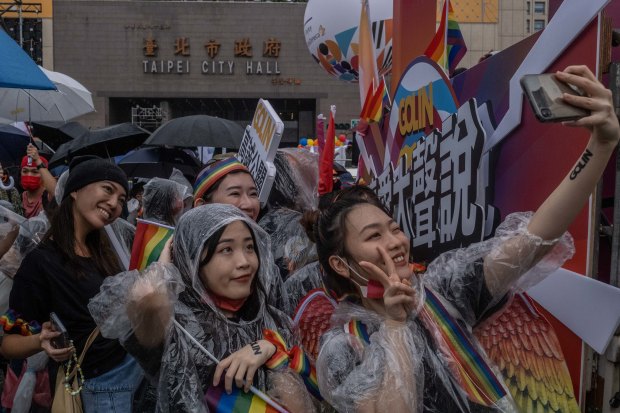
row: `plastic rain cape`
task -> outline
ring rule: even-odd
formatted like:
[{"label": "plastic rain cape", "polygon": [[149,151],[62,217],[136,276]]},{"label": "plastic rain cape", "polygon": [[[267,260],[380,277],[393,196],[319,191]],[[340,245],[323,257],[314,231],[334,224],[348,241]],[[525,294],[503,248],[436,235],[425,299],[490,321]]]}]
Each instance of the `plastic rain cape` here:
[{"label": "plastic rain cape", "polygon": [[[154,263],[146,269],[142,275],[137,271],[126,272],[106,279],[99,294],[90,301],[89,309],[105,337],[118,338],[130,353],[137,359],[156,386],[158,411],[171,412],[204,412],[208,410],[203,403],[203,397],[212,380],[215,364],[195,347],[180,330],[169,324],[164,343],[156,348],[146,348],[139,344],[132,333],[132,325],[128,317],[129,292],[138,280],[148,276],[155,289],[166,292],[173,305],[173,317],[218,359],[222,359],[252,342],[262,338],[262,328],[277,329],[287,343],[291,345],[290,319],[283,313],[268,305],[264,290],[257,289],[252,293],[257,295],[257,307],[234,321],[226,318],[209,297],[198,274],[200,259],[205,242],[219,229],[237,220],[245,222],[254,234],[257,249],[261,264],[256,275],[263,286],[269,284],[274,274],[269,271],[272,266],[266,264],[272,260],[269,236],[254,222],[233,205],[209,204],[190,210],[182,216],[176,228],[173,240],[173,264]],[[254,385],[262,390],[269,390],[272,381],[265,368],[260,368],[255,377]]]},{"label": "plastic rain cape", "polygon": [[316,251],[313,244],[308,238],[300,222],[303,211],[316,209],[318,202],[318,176],[316,172],[318,168],[318,156],[304,149],[278,149],[274,163],[277,171],[275,181],[268,202],[266,212],[259,222],[261,226],[271,237],[274,259],[280,270],[282,278],[286,279],[287,275],[309,263],[316,260]]},{"label": "plastic rain cape", "polygon": [[153,178],[144,186],[143,201],[143,219],[174,226],[183,212],[183,202],[186,197],[192,195],[188,188],[182,184],[169,179],[159,178]]},{"label": "plastic rain cape", "polygon": [[[317,374],[321,393],[340,413],[356,412],[360,405],[376,405],[379,412],[392,403],[405,405],[404,412],[517,412],[509,393],[494,405],[488,407],[473,403],[456,383],[454,372],[456,360],[439,347],[439,330],[427,328],[419,312],[412,312],[406,324],[395,326],[377,313],[354,303],[341,302],[332,317],[332,328],[323,336],[317,364]],[[433,291],[484,358],[489,360],[471,332],[472,327],[482,320],[491,316],[506,302],[509,294],[534,284],[559,267],[574,253],[572,237],[567,233],[555,241],[545,241],[529,233],[526,228],[532,214],[510,214],[499,227],[494,238],[442,254],[430,264],[420,283]],[[369,337],[368,342],[347,330],[347,326],[356,321],[362,321]],[[489,363],[501,383],[500,372]]]}]

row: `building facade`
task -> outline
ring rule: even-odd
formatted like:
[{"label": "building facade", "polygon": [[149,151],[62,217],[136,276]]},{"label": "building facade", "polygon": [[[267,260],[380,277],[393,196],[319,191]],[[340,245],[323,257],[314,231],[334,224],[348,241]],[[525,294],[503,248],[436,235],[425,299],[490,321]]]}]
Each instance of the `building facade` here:
[{"label": "building facade", "polygon": [[286,124],[283,142],[294,145],[301,136],[314,136],[315,118],[319,113],[328,113],[330,104],[336,104],[339,129],[347,129],[360,112],[358,84],[342,82],[330,77],[312,58],[306,46],[303,31],[304,3],[99,1],[56,0],[54,4],[54,69],[76,78],[92,91],[97,111],[79,120],[95,127],[133,120],[150,128],[170,118],[196,114],[206,114],[235,120],[244,125],[250,123],[258,98],[268,99]]},{"label": "building facade", "polygon": [[[337,80],[328,75],[310,56],[303,33],[305,2],[136,1],[132,0],[55,0],[53,13],[53,57],[42,59],[45,66],[72,76],[93,92],[96,112],[79,119],[89,127],[100,127],[130,120],[152,130],[170,118],[196,114],[206,114],[232,119],[244,125],[250,122],[258,98],[268,98],[285,123],[284,144],[295,145],[300,137],[315,136],[315,117],[321,113],[327,114],[332,103],[337,106],[336,124],[339,132],[347,130],[358,116],[360,107],[358,85]],[[526,37],[546,22],[547,0],[453,0],[452,6],[469,50],[460,65],[467,68],[476,64],[480,57],[492,50],[501,50]],[[440,16],[442,1],[438,1],[438,20]]]},{"label": "building facade", "polygon": [[13,0],[0,3],[0,24],[5,31],[18,42],[37,64],[42,65],[48,69],[52,70],[53,66],[53,5],[52,0],[22,1]]}]

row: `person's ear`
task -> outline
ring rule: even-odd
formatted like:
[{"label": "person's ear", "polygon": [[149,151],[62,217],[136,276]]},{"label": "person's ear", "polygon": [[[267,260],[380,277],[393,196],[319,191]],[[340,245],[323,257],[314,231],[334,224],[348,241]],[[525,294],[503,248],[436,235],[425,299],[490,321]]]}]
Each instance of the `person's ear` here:
[{"label": "person's ear", "polygon": [[193,204],[194,208],[205,204],[206,203],[204,199],[202,198],[199,198],[195,199]]},{"label": "person's ear", "polygon": [[350,278],[350,274],[349,269],[342,258],[336,255],[331,255],[333,256],[330,256],[328,261],[331,268],[338,274],[346,278]]}]

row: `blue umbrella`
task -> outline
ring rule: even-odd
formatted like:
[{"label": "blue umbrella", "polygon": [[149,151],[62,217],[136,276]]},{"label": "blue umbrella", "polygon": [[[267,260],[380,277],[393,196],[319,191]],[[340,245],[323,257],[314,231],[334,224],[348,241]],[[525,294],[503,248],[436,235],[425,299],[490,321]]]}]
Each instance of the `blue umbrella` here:
[{"label": "blue umbrella", "polygon": [[27,146],[30,141],[29,135],[14,126],[8,125],[2,125],[0,128],[0,163],[6,167],[13,165],[19,165],[23,156],[25,155]]},{"label": "blue umbrella", "polygon": [[0,87],[46,90],[56,90],[55,86],[47,77],[36,64],[7,33],[0,29],[0,56],[2,56],[2,63],[0,66]]}]

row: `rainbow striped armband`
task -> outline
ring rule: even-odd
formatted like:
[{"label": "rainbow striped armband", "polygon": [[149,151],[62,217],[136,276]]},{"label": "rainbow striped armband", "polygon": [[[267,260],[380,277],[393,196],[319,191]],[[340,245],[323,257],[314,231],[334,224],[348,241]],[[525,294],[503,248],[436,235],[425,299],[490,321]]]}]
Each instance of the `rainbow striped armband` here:
[{"label": "rainbow striped armband", "polygon": [[296,345],[288,350],[285,342],[281,335],[276,331],[268,329],[263,329],[263,338],[276,346],[276,353],[264,364],[268,368],[274,370],[288,367],[300,375],[307,389],[313,396],[319,400],[323,400],[320,393],[316,376],[316,371],[310,360],[303,350],[303,349]]}]

